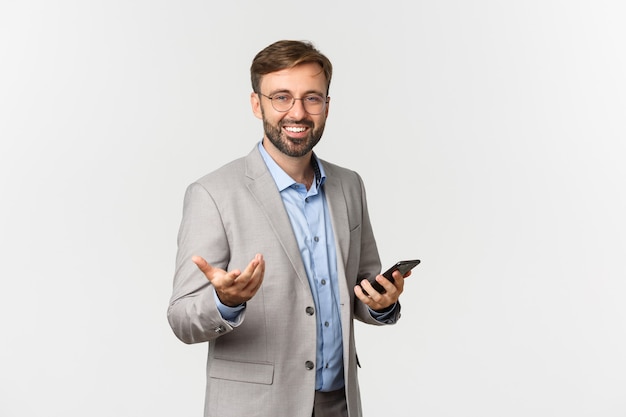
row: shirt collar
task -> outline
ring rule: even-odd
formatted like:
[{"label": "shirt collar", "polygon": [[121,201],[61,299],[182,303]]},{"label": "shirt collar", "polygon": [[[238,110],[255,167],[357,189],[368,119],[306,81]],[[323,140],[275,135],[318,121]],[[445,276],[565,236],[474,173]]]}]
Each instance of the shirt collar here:
[{"label": "shirt collar", "polygon": [[[272,158],[267,152],[263,146],[261,141],[258,145],[259,150],[263,159],[271,174],[279,190],[282,191],[296,183]],[[312,167],[314,171],[316,188],[318,188],[325,183],[326,175],[323,166],[318,159],[314,152],[311,161]]]}]

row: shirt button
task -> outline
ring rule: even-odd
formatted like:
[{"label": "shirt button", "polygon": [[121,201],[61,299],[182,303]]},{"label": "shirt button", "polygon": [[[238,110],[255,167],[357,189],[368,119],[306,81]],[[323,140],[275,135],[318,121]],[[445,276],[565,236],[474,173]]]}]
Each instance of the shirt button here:
[{"label": "shirt button", "polygon": [[315,242],[319,242],[319,237],[317,236],[315,236],[314,239]]},{"label": "shirt button", "polygon": [[324,323],[325,327],[329,327],[329,322],[327,321]]},{"label": "shirt button", "polygon": [[305,310],[307,315],[312,316],[314,313],[314,308],[309,306],[308,308],[307,306]]},{"label": "shirt button", "polygon": [[322,285],[325,285],[326,284],[326,280],[324,279],[322,279],[321,282]]},{"label": "shirt button", "polygon": [[305,367],[307,370],[311,370],[314,369],[314,363],[311,361],[306,361],[305,363]]}]

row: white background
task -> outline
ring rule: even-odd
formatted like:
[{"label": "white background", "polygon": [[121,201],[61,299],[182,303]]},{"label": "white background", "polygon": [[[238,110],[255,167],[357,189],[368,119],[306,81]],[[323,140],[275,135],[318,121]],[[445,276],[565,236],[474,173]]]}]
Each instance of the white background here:
[{"label": "white background", "polygon": [[246,154],[262,136],[261,124],[249,110],[249,66],[255,53],[277,39],[311,39],[333,62],[332,100],[326,133],[316,152],[322,157],[359,171],[366,182],[371,212],[383,264],[417,256],[422,262],[406,285],[401,323],[390,328],[357,327],[365,416],[433,417],[626,416],[626,167],[626,7],[622,1],[587,0],[350,2],[105,0],[3,1],[0,5],[0,311],[0,416],[119,417],[201,416],[203,403],[206,344],[186,346],[171,333],[166,318],[184,189],[190,182],[236,157]]}]

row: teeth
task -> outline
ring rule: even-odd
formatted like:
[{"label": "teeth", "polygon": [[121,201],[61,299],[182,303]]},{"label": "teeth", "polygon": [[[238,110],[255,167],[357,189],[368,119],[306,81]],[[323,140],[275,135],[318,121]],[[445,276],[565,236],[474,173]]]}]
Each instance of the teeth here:
[{"label": "teeth", "polygon": [[305,131],[305,128],[301,127],[285,127],[285,130],[292,132],[297,133]]}]

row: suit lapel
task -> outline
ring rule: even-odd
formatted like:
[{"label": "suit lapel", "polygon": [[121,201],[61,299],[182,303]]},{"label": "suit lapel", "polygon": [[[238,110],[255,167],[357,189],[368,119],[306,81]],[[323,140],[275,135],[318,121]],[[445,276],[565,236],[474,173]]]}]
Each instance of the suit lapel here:
[{"label": "suit lapel", "polygon": [[253,150],[246,158],[246,175],[249,179],[248,188],[258,203],[260,209],[264,214],[271,226],[280,244],[290,261],[301,283],[308,288],[309,283],[299,249],[291,225],[289,218],[275,183],[263,160],[256,146]]},{"label": "suit lapel", "polygon": [[344,266],[344,260],[347,259],[348,254],[350,234],[348,216],[348,209],[340,179],[337,174],[327,163],[324,166],[327,176],[324,188],[328,205],[337,247],[338,263]]}]

